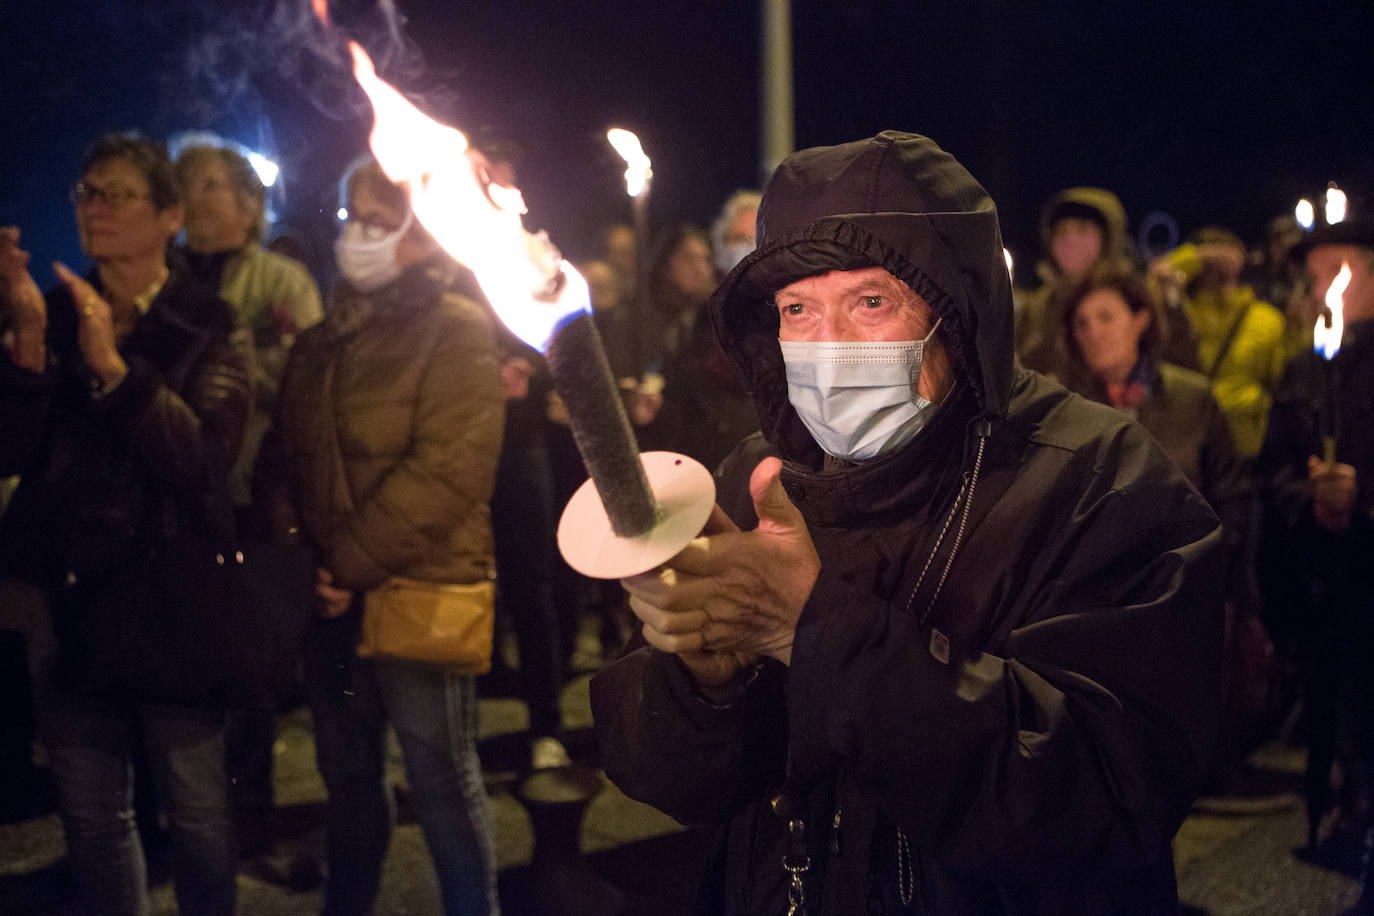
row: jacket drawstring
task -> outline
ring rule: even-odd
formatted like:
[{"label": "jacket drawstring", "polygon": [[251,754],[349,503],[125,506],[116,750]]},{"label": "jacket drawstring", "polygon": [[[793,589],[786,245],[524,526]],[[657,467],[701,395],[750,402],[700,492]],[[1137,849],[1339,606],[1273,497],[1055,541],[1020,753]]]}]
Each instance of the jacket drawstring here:
[{"label": "jacket drawstring", "polygon": [[902,828],[897,828],[897,885],[898,897],[904,908],[909,907],[914,896],[914,891],[916,876],[914,870],[909,842]]}]

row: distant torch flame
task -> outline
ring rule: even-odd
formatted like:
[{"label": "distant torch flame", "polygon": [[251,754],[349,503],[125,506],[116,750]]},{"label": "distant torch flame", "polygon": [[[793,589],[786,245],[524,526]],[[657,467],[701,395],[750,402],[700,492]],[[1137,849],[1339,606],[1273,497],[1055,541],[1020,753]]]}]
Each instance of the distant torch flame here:
[{"label": "distant torch flame", "polygon": [[1299,200],[1295,208],[1295,218],[1303,230],[1311,230],[1315,221],[1315,212],[1313,204],[1310,200],[1304,198]]},{"label": "distant torch flame", "polygon": [[1014,276],[1014,259],[1011,251],[1004,247],[1003,250],[1004,259],[1009,276]]},{"label": "distant torch flame", "polygon": [[1325,217],[1328,225],[1334,225],[1343,221],[1347,211],[1347,195],[1332,182],[1325,194]]},{"label": "distant torch flame", "polygon": [[627,164],[625,175],[627,194],[633,198],[639,196],[647,187],[652,175],[651,161],[643,151],[640,141],[633,132],[620,128],[612,128],[607,131],[607,139]]},{"label": "distant torch flame", "polygon": [[1328,360],[1332,359],[1339,351],[1343,332],[1343,295],[1353,275],[1348,263],[1343,263],[1340,271],[1332,282],[1326,294],[1325,301],[1327,313],[1319,317],[1314,328],[1314,350]]},{"label": "distant torch flame", "polygon": [[485,159],[470,149],[463,133],[424,115],[397,90],[377,76],[372,60],[356,42],[350,42],[355,77],[371,102],[375,118],[369,144],[383,171],[394,182],[407,184],[414,215],[453,258],[473,270],[487,298],[505,325],[524,341],[543,353],[556,330],[571,317],[591,309],[586,281],[564,261],[543,232],[532,234],[525,230],[520,217],[526,209],[519,189],[492,183],[486,171]]}]

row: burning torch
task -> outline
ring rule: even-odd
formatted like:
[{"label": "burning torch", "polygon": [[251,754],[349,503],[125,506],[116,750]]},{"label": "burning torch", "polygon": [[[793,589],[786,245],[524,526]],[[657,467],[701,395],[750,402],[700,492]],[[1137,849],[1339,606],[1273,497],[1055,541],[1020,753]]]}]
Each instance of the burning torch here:
[{"label": "burning torch", "polygon": [[[591,577],[618,578],[645,572],[668,560],[699,534],[714,504],[714,483],[707,469],[688,457],[663,451],[640,454],[594,323],[586,281],[560,255],[544,233],[531,234],[523,228],[524,201],[518,189],[493,182],[480,155],[470,150],[464,134],[423,114],[377,74],[369,57],[356,42],[350,42],[355,76],[371,102],[375,119],[369,142],[381,168],[393,182],[407,184],[414,215],[449,254],[472,270],[489,301],[508,329],[546,356],[558,392],[565,404],[574,438],[590,476],[566,506],[558,527],[559,548],[571,567]],[[647,156],[643,163],[647,188]]]},{"label": "burning torch", "polygon": [[635,245],[635,271],[633,293],[625,300],[629,315],[633,377],[619,380],[622,387],[645,394],[657,394],[663,387],[661,376],[645,376],[645,323],[644,312],[648,298],[648,226],[647,209],[653,174],[651,161],[645,153],[637,135],[626,129],[616,127],[607,130],[607,140],[626,163],[624,176],[627,196],[631,199]]},{"label": "burning torch", "polygon": [[1325,308],[1315,324],[1313,337],[1314,351],[1324,359],[1325,401],[1321,424],[1324,460],[1329,464],[1335,461],[1335,447],[1339,431],[1338,408],[1339,377],[1333,361],[1340,348],[1344,330],[1343,313],[1343,295],[1352,278],[1352,273],[1348,263],[1343,263],[1341,269],[1330,285],[1325,296]]},{"label": "burning torch", "polygon": [[636,253],[635,297],[642,298],[646,292],[647,273],[646,250],[648,229],[647,224],[647,207],[653,176],[651,161],[644,152],[639,139],[633,132],[622,128],[609,128],[606,135],[608,141],[626,163],[625,179],[627,196],[631,199]]}]

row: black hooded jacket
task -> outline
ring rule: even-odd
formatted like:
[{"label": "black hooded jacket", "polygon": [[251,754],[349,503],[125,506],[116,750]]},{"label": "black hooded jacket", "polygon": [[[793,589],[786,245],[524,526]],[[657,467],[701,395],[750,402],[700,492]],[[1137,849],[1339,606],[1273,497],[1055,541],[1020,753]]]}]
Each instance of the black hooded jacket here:
[{"label": "black hooded jacket", "polygon": [[[701,912],[778,914],[786,906],[785,821],[800,818],[807,828],[809,913],[1173,912],[1177,905],[1169,843],[1198,788],[1216,722],[1222,626],[1218,522],[1145,431],[1120,413],[1070,394],[1039,375],[1013,369],[1011,295],[993,202],[960,165],[925,137],[889,132],[869,140],[795,154],[773,176],[760,211],[759,248],[727,277],[712,302],[718,335],[753,393],[768,443],[784,461],[782,483],[807,522],[821,560],[821,572],[796,629],[790,668],[768,661],[737,700],[723,708],[705,702],[676,658],[645,647],[609,666],[592,681],[593,709],[608,775],[627,793],[687,822],[729,824],[703,891]],[[771,293],[802,277],[877,264],[909,284],[943,320],[937,339],[950,351],[956,384],[928,426],[903,447],[860,465],[825,471],[820,452],[789,403]]]}]

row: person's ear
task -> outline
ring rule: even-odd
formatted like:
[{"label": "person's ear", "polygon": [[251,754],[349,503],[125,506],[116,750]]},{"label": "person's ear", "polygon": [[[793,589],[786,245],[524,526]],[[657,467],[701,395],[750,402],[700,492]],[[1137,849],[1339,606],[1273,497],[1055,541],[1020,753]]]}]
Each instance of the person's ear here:
[{"label": "person's ear", "polygon": [[169,239],[175,237],[181,230],[184,224],[184,207],[180,204],[176,204],[158,212],[158,219],[164,233]]}]

